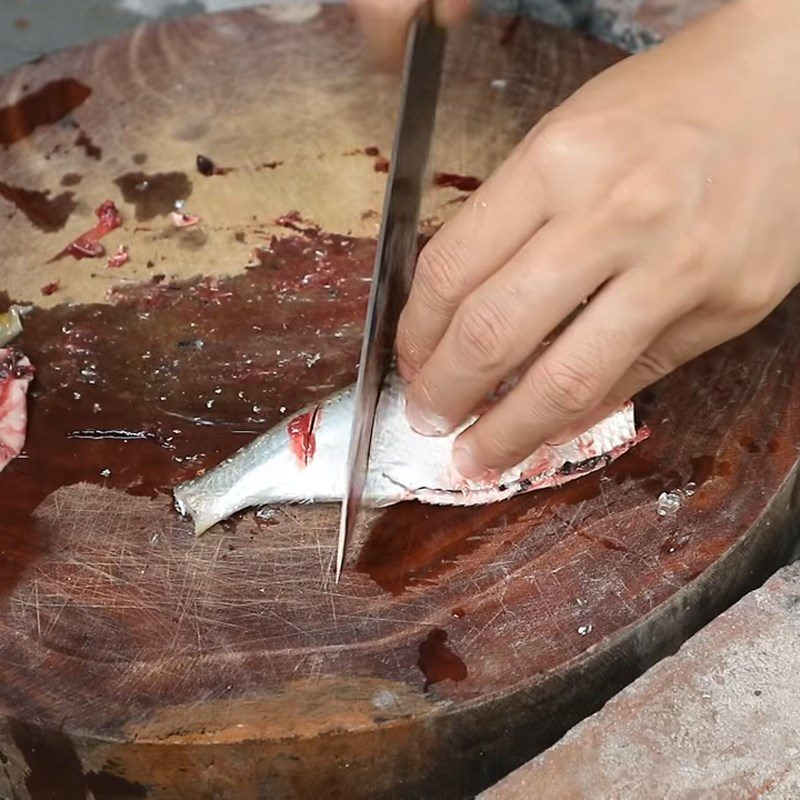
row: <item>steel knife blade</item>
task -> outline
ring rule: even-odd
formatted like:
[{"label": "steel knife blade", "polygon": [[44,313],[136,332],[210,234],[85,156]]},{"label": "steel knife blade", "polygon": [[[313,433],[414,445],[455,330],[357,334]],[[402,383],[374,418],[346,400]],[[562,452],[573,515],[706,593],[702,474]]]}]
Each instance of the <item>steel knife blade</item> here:
[{"label": "steel knife blade", "polygon": [[382,385],[392,362],[394,341],[399,317],[408,295],[416,261],[421,197],[435,120],[446,40],[446,32],[434,22],[430,1],[415,20],[407,45],[399,119],[393,146],[363,339],[355,396],[355,406],[337,548],[335,581],[339,581],[348,541],[355,525],[366,484],[375,415]]}]

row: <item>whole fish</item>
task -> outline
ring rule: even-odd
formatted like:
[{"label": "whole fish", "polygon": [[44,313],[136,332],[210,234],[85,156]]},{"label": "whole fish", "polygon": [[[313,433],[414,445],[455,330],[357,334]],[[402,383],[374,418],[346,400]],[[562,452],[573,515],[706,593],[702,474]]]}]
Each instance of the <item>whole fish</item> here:
[{"label": "whole fish", "polygon": [[26,436],[27,418],[26,396],[29,384],[33,376],[33,369],[28,359],[11,348],[0,348],[0,472],[12,460],[19,455],[24,445]]},{"label": "whole fish", "polygon": [[[457,435],[478,418],[474,416],[449,436],[427,437],[414,432],[405,416],[405,382],[392,372],[382,390],[377,411],[364,504],[377,508],[412,499],[435,505],[473,505],[490,503],[539,488],[559,485],[608,464],[648,435],[647,427],[637,429],[630,401],[590,430],[563,445],[544,445],[529,457],[487,484],[466,480],[452,467],[452,447]],[[198,535],[243,509],[262,505],[341,501],[344,492],[348,444],[354,412],[354,385],[302,410],[288,422],[277,425],[208,472],[173,489],[177,510],[192,517]]]}]

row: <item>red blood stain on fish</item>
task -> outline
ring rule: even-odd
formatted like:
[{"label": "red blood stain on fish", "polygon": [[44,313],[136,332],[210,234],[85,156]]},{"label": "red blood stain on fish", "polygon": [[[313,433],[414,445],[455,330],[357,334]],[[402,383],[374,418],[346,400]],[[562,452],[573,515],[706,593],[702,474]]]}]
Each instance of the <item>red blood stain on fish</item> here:
[{"label": "red blood stain on fish", "polygon": [[55,293],[60,287],[59,281],[53,281],[41,287],[41,294],[44,296],[49,296]]},{"label": "red blood stain on fish", "polygon": [[67,255],[79,260],[85,258],[96,258],[102,256],[106,251],[100,240],[113,230],[122,225],[122,218],[114,202],[107,200],[95,210],[98,222],[93,228],[83,233],[51,260],[55,261]]},{"label": "red blood stain on fish", "polygon": [[430,686],[445,680],[460,682],[468,676],[467,667],[461,658],[447,646],[448,634],[442,629],[437,628],[431,631],[426,638],[419,646],[419,658],[416,664],[426,678],[423,691],[427,692]]},{"label": "red blood stain on fish", "polygon": [[65,117],[85,102],[91,94],[91,89],[80,81],[70,78],[66,78],[47,83],[37,90],[24,96],[12,104],[0,108],[0,145],[6,148],[26,138],[39,127],[54,124]]},{"label": "red blood stain on fish", "polygon": [[287,429],[292,449],[300,465],[304,467],[313,459],[316,449],[315,426],[319,421],[321,414],[320,406],[318,406],[311,410],[294,418],[288,425]]}]

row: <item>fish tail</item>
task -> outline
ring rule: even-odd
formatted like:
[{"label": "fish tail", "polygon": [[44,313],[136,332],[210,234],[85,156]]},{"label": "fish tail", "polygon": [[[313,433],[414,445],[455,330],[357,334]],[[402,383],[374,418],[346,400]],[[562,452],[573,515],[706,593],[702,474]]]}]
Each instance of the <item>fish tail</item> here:
[{"label": "fish tail", "polygon": [[210,513],[212,506],[198,502],[203,492],[197,492],[191,482],[176,487],[173,492],[174,502],[176,508],[182,516],[191,518],[194,525],[194,532],[196,536],[200,536],[225,517]]}]

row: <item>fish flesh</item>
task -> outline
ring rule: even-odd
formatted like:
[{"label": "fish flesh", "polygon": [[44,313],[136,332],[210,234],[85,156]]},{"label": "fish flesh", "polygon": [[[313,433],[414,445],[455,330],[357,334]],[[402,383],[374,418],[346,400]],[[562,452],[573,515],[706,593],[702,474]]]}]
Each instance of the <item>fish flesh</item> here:
[{"label": "fish flesh", "polygon": [[0,471],[4,470],[8,463],[19,455],[25,443],[27,419],[26,397],[29,384],[33,376],[33,369],[29,360],[11,348],[1,348],[0,353]]},{"label": "fish flesh", "polygon": [[[418,434],[410,427],[405,414],[405,383],[399,375],[391,373],[384,386],[379,400],[364,499],[365,506],[382,507],[413,499],[423,503],[441,505],[477,505],[499,501],[524,492],[561,484],[606,465],[649,435],[645,425],[637,429],[632,402],[628,402],[597,425],[571,441],[558,445],[543,445],[527,459],[487,483],[465,480],[452,465],[452,447],[457,435],[478,419],[474,416],[449,436],[429,437]],[[198,535],[243,509],[265,505],[341,501],[345,490],[347,453],[354,413],[355,387],[350,386],[267,431],[216,467],[174,489],[175,505],[182,515],[191,515]]]}]

